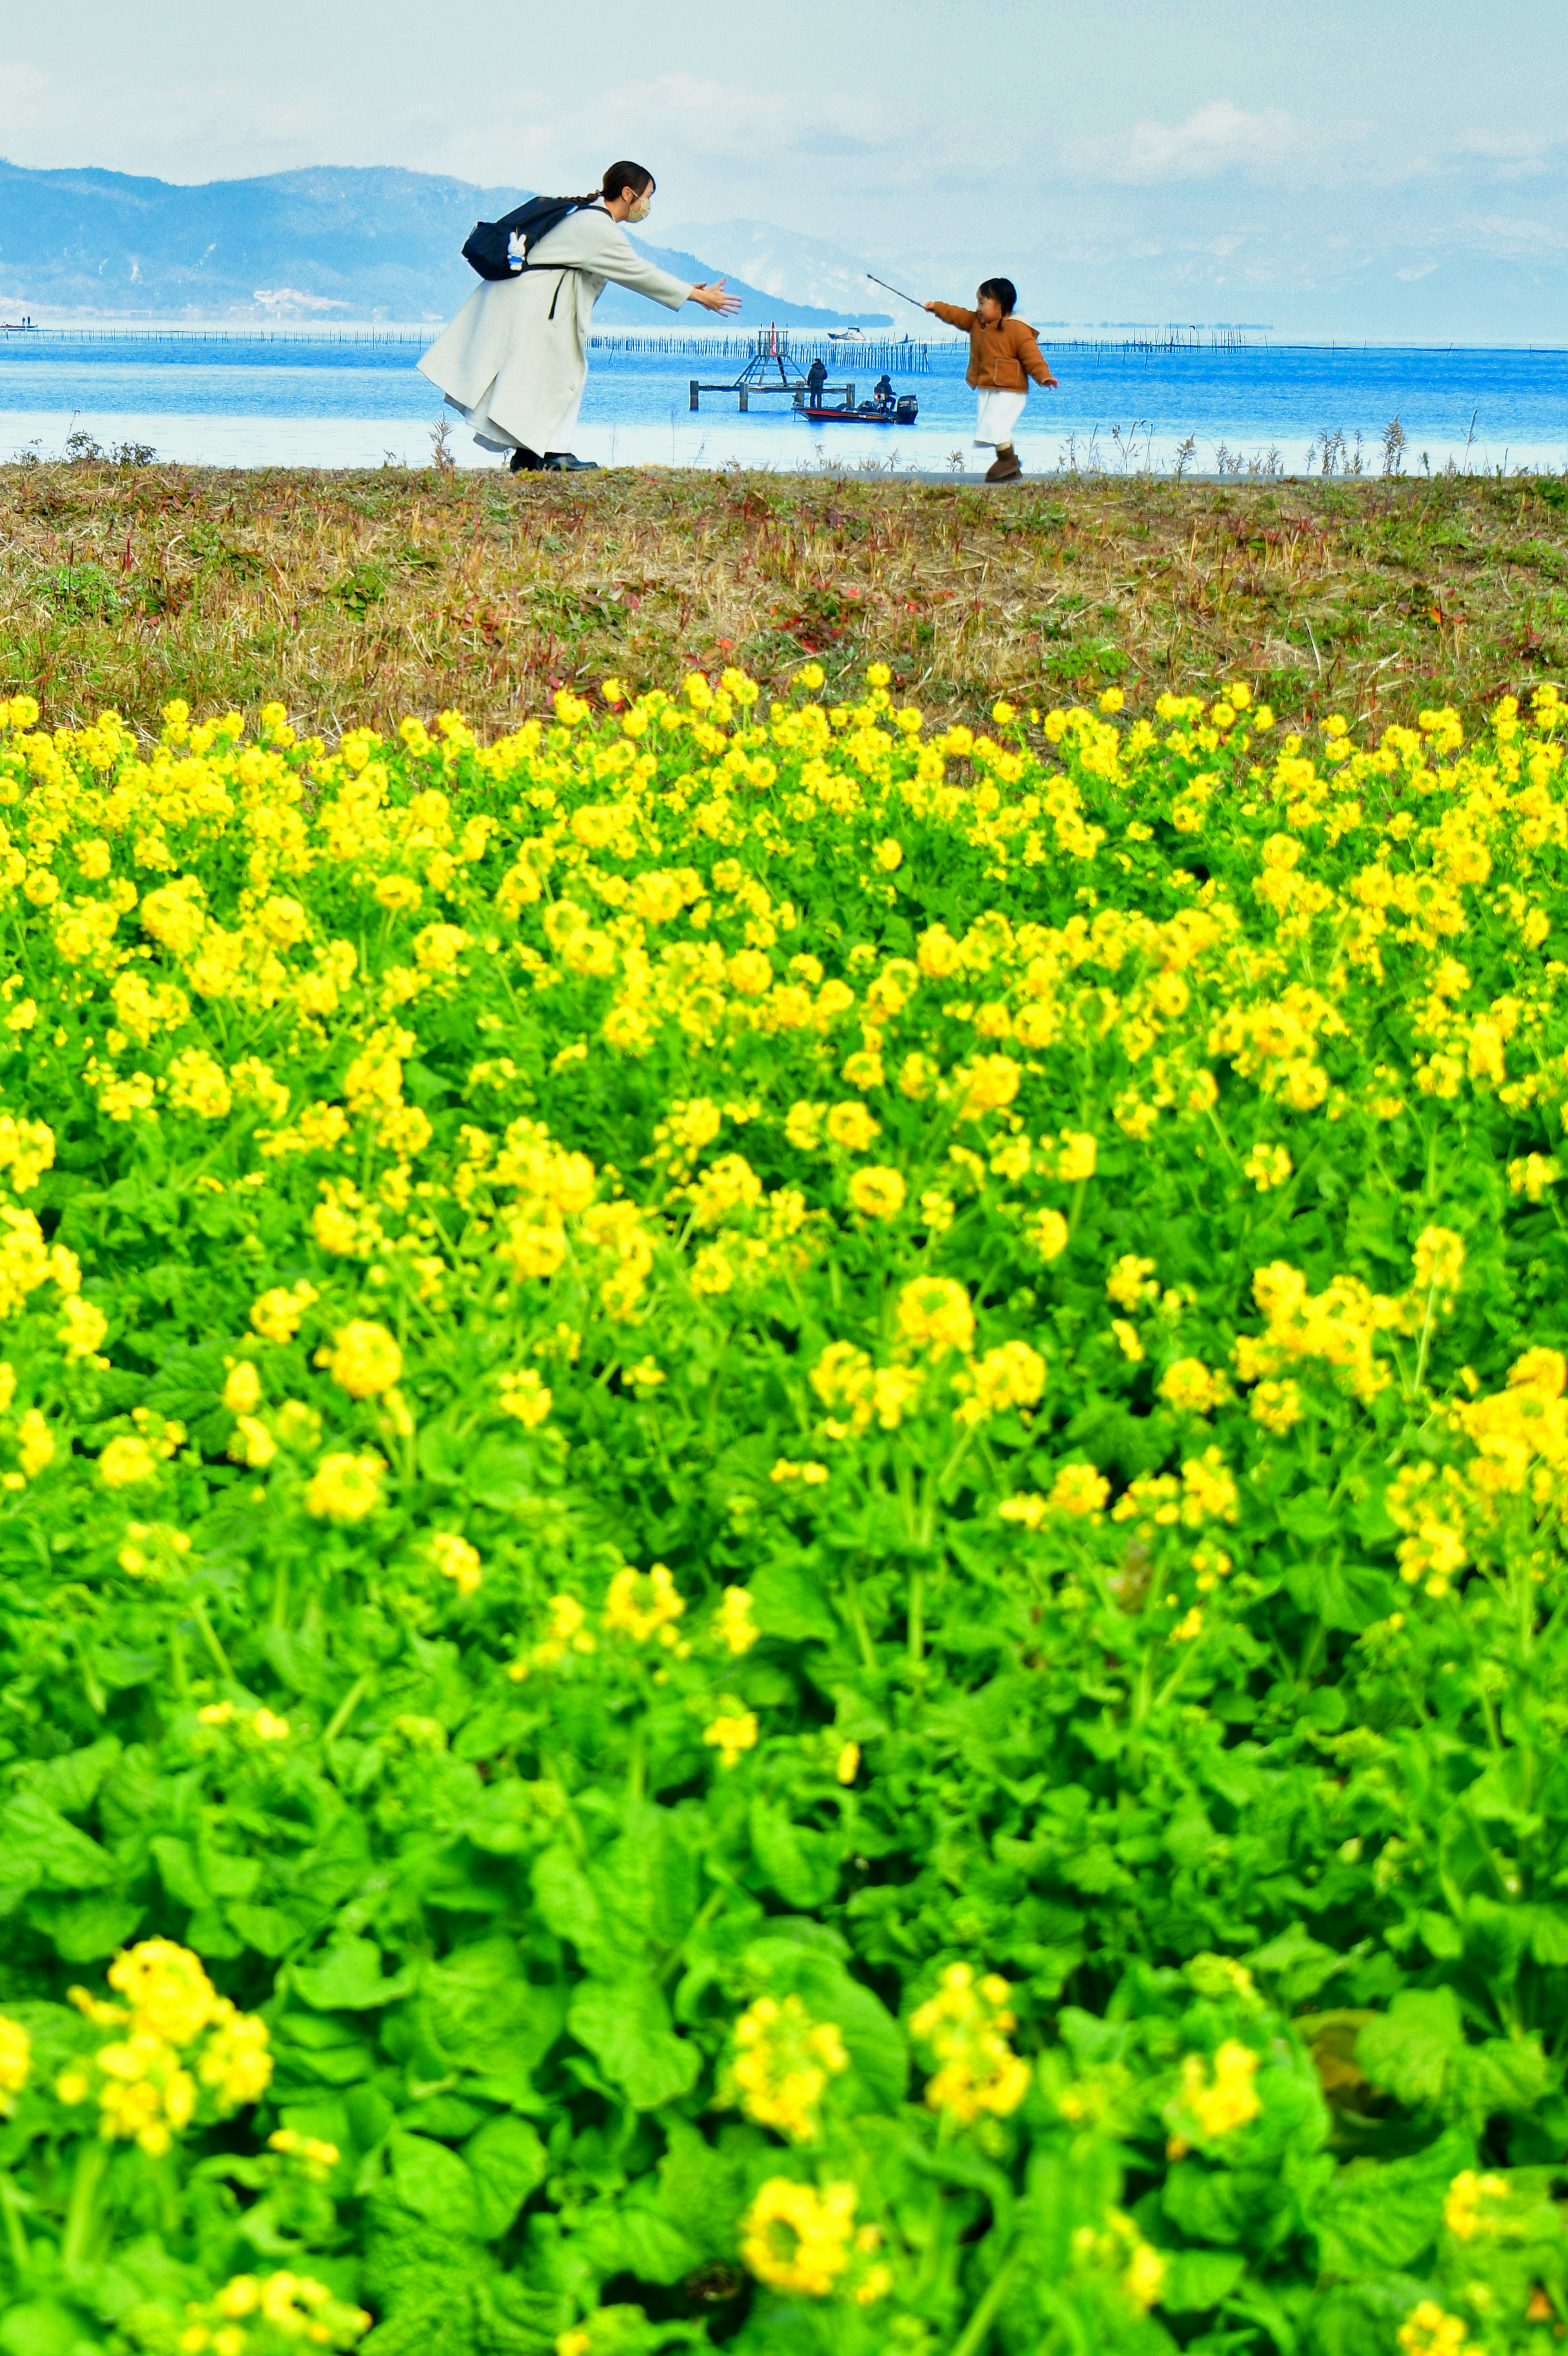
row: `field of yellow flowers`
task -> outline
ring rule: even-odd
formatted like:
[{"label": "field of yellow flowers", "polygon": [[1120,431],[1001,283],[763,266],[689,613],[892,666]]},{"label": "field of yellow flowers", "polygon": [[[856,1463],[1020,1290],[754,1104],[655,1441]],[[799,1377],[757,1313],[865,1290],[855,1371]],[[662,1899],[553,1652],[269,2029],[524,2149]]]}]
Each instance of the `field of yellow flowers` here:
[{"label": "field of yellow flowers", "polygon": [[1304,743],[1236,683],[1133,721],[1115,689],[1069,711],[997,702],[987,733],[930,726],[874,663],[852,704],[824,706],[815,665],[777,701],[736,668],[631,697],[615,679],[486,744],[454,712],[325,741],[170,702],[155,748],[113,714],[49,734],[26,693],[0,704],[0,2350],[7,2356],[636,2356],[709,2345],[773,2356],[1548,2356],[1568,2329],[1568,1243],[1560,1200],[1568,1157],[1568,702],[1502,699],[1473,742],[1446,708],[1366,744],[1332,715]]}]

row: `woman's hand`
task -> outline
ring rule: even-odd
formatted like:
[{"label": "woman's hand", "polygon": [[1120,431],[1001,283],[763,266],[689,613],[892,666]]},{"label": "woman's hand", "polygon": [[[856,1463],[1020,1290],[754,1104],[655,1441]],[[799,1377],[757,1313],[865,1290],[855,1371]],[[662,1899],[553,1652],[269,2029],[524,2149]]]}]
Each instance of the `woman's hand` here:
[{"label": "woman's hand", "polygon": [[688,299],[720,316],[731,316],[741,308],[741,297],[738,294],[725,292],[725,279],[721,279],[710,284],[701,284],[693,286]]},{"label": "woman's hand", "polygon": [[929,313],[934,313],[938,307],[936,301],[927,301],[923,306],[924,310]]}]

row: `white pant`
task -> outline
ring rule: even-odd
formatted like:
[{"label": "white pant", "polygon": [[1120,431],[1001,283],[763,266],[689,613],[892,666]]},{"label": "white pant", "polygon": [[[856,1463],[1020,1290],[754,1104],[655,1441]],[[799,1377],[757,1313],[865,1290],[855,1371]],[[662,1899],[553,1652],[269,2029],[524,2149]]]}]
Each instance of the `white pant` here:
[{"label": "white pant", "polygon": [[995,446],[1010,443],[1014,430],[1024,411],[1027,396],[1021,392],[988,388],[978,391],[976,423],[974,439],[977,445]]}]

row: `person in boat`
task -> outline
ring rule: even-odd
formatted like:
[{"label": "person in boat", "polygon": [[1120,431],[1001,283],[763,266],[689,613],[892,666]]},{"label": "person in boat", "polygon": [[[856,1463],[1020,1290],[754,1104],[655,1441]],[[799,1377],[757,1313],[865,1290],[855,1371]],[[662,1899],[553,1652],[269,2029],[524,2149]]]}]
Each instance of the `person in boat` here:
[{"label": "person in boat", "polygon": [[1014,316],[1018,291],[1011,281],[998,276],[981,283],[973,310],[933,300],[924,308],[970,336],[970,357],[965,380],[978,391],[975,444],[994,448],[994,460],[984,478],[990,483],[1018,479],[1023,471],[1013,444],[1013,434],[1024,410],[1030,379],[1043,388],[1055,388],[1058,382],[1042,356],[1034,328]]},{"label": "person in boat", "polygon": [[815,408],[822,406],[822,398],[827,373],[823,359],[818,355],[813,361],[806,374],[806,383],[808,391],[808,405]]},{"label": "person in boat", "polygon": [[587,375],[588,337],[594,304],[612,280],[674,310],[688,300],[722,317],[740,309],[740,296],[726,293],[723,278],[711,284],[684,283],[636,252],[625,230],[646,220],[656,183],[642,166],[622,159],[606,170],[601,186],[543,237],[528,255],[528,267],[507,279],[484,281],[418,365],[463,416],[481,447],[508,453],[512,471],[579,471],[592,466],[570,451]]},{"label": "person in boat", "polygon": [[895,400],[894,390],[890,377],[885,371],[878,380],[873,390],[873,399],[876,403],[885,406],[891,406]]}]

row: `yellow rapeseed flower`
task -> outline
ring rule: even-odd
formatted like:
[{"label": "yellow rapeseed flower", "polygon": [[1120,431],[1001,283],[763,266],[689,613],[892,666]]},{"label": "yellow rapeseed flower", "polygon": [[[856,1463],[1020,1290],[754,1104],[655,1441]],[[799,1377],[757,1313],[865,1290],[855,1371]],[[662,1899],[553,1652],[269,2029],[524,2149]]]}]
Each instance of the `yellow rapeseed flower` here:
[{"label": "yellow rapeseed flower", "polygon": [[334,1451],[325,1456],[304,1491],[306,1511],[318,1517],[352,1523],[368,1516],[379,1504],[386,1462],[379,1454]]},{"label": "yellow rapeseed flower", "polygon": [[798,1995],[791,1994],[779,2000],[768,1995],[756,1999],[734,2024],[732,2051],[725,2073],[726,2093],[754,2120],[797,2142],[816,2141],[821,2131],[820,2103],[832,2077],[848,2069],[848,2056],[837,2024],[815,2020]]},{"label": "yellow rapeseed flower", "polygon": [[1427,2299],[1420,2301],[1399,2329],[1396,2337],[1403,2356],[1484,2356],[1481,2349],[1468,2340],[1467,2329],[1462,2319],[1446,2312],[1435,2301]]},{"label": "yellow rapeseed flower", "polygon": [[0,2117],[9,2117],[15,2113],[17,2098],[27,2085],[31,2065],[31,2040],[25,2027],[0,2014]]},{"label": "yellow rapeseed flower", "polygon": [[149,1444],[141,1436],[123,1435],[110,1440],[98,1459],[99,1478],[106,1488],[117,1489],[139,1485],[155,1478],[158,1469],[157,1459]]},{"label": "yellow rapeseed flower", "polygon": [[880,1125],[862,1103],[853,1099],[834,1105],[827,1112],[825,1125],[830,1141],[844,1151],[860,1152],[868,1151],[880,1133]]},{"label": "yellow rapeseed flower", "polygon": [[438,1531],[432,1536],[431,1549],[441,1575],[453,1582],[460,1596],[466,1598],[475,1592],[482,1583],[482,1563],[478,1550],[460,1534],[449,1531]]},{"label": "yellow rapeseed flower", "polygon": [[1261,2115],[1262,2104],[1254,2084],[1260,2057],[1237,2040],[1226,2040],[1219,2048],[1212,2059],[1212,2076],[1203,2056],[1191,2052],[1185,2057],[1181,2068],[1180,2102],[1196,2121],[1201,2136],[1213,2140],[1250,2123]]},{"label": "yellow rapeseed flower", "polygon": [[676,1642],[675,1623],[687,1609],[667,1565],[655,1562],[645,1575],[625,1566],[612,1578],[603,1619],[607,1630],[629,1635],[639,1644],[656,1636],[663,1644]]},{"label": "yellow rapeseed flower", "polygon": [[238,1360],[229,1365],[223,1393],[223,1405],[227,1411],[238,1417],[252,1414],[260,1401],[261,1387],[259,1371],[252,1361]]},{"label": "yellow rapeseed flower", "polygon": [[926,2085],[925,2099],[931,2108],[950,2114],[959,2124],[970,2124],[981,2112],[1006,2117],[1021,2104],[1029,2083],[1029,2069],[1008,2043],[1008,2032],[1016,2026],[1008,1984],[995,1974],[976,1977],[970,1965],[960,1962],[945,1967],[936,1994],[914,2011],[910,2023],[912,2036],[933,2050],[939,2066]]},{"label": "yellow rapeseed flower", "polygon": [[742,1655],[757,1642],[761,1632],[755,1624],[753,1600],[747,1589],[728,1585],[723,1591],[717,1624],[720,1637],[731,1655]]},{"label": "yellow rapeseed flower", "polygon": [[746,1709],[739,1699],[731,1696],[720,1696],[716,1718],[704,1729],[702,1739],[704,1743],[719,1750],[720,1767],[727,1770],[733,1768],[744,1752],[756,1747],[759,1736],[759,1723],[755,1713]]},{"label": "yellow rapeseed flower", "polygon": [[937,1355],[954,1349],[967,1354],[974,1348],[975,1316],[966,1289],[950,1278],[923,1277],[904,1285],[899,1296],[896,1312],[900,1335],[908,1346]]},{"label": "yellow rapeseed flower", "polygon": [[821,2298],[828,2296],[851,2265],[858,2195],[853,2184],[832,2182],[822,2191],[789,2178],[773,2178],[763,2184],[741,2223],[741,2252],[743,2262],[758,2279],[773,2288]]},{"label": "yellow rapeseed flower", "polygon": [[884,1166],[863,1166],[853,1173],[848,1183],[848,1195],[853,1207],[866,1216],[884,1220],[894,1218],[903,1206],[907,1194],[906,1182],[899,1171]]},{"label": "yellow rapeseed flower", "polygon": [[503,1412],[515,1418],[528,1429],[536,1429],[549,1418],[553,1402],[552,1391],[533,1368],[504,1372],[499,1378],[499,1404]]},{"label": "yellow rapeseed flower", "polygon": [[334,1380],[355,1398],[376,1397],[389,1390],[397,1384],[402,1370],[402,1352],[396,1339],[378,1322],[354,1320],[336,1333],[331,1347],[317,1354],[316,1363],[326,1366]]}]

